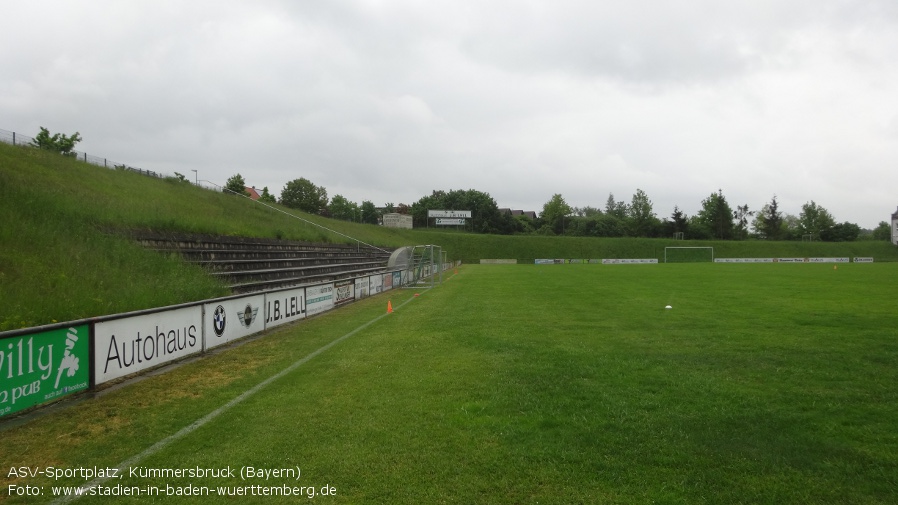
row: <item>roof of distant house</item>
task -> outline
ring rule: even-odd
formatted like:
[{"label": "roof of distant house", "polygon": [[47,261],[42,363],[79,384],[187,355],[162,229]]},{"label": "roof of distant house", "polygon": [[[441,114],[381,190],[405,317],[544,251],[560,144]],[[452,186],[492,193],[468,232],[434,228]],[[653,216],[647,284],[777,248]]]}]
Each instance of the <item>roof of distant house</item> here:
[{"label": "roof of distant house", "polygon": [[531,219],[536,219],[537,217],[535,211],[529,211],[517,210],[506,208],[500,208],[499,211],[501,213],[511,214],[513,216],[518,216],[523,215]]},{"label": "roof of distant house", "polygon": [[258,192],[255,187],[246,187],[245,189],[249,196],[252,200],[258,200],[261,196]]}]

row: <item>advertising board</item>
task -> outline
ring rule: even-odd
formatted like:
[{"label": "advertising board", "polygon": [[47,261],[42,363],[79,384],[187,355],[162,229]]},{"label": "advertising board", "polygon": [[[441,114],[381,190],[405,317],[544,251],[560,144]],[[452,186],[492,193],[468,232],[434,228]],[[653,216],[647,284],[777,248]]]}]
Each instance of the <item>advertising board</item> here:
[{"label": "advertising board", "polygon": [[334,304],[338,305],[352,301],[355,299],[354,289],[356,283],[352,280],[341,281],[335,282],[334,287]]},{"label": "advertising board", "polygon": [[377,294],[383,291],[383,274],[377,274],[375,275],[369,276],[369,290],[370,294]]},{"label": "advertising board", "polygon": [[271,328],[298,320],[306,317],[306,295],[305,288],[298,288],[294,289],[279,291],[265,294],[265,328]]},{"label": "advertising board", "polygon": [[209,303],[204,305],[204,349],[209,349],[224,344],[233,340],[245,337],[265,329],[263,305],[265,300],[264,294]]},{"label": "advertising board", "polygon": [[95,384],[101,384],[137,372],[158,366],[202,351],[202,341],[203,305],[193,306],[99,322],[95,323],[94,366]]},{"label": "advertising board", "polygon": [[334,307],[334,283],[329,284],[306,287],[306,313],[309,316],[324,312]]},{"label": "advertising board", "polygon": [[88,324],[1,339],[0,341],[0,417],[20,411],[88,388],[90,378],[89,371],[90,353]]},{"label": "advertising board", "polygon": [[472,218],[472,210],[428,210],[428,218]]},{"label": "advertising board", "polygon": [[714,263],[773,263],[775,259],[771,258],[714,258]]},{"label": "advertising board", "polygon": [[361,299],[369,296],[370,277],[355,278],[355,295],[356,299]]}]

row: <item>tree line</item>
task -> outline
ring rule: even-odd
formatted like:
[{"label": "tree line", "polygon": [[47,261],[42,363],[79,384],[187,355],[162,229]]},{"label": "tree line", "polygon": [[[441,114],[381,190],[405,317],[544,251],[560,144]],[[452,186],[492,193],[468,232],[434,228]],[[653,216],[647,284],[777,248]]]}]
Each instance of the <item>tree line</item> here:
[{"label": "tree line", "polygon": [[[637,189],[629,201],[618,201],[610,192],[603,209],[588,206],[580,208],[568,206],[561,194],[553,195],[536,218],[501,211],[493,198],[489,194],[475,190],[436,190],[411,205],[387,203],[379,208],[367,200],[357,204],[340,195],[328,198],[326,189],[300,177],[287,183],[277,199],[265,186],[260,196],[261,201],[277,203],[312,214],[361,223],[378,224],[383,213],[395,212],[412,215],[414,227],[427,227],[431,224],[427,210],[472,210],[472,219],[466,229],[478,233],[503,234],[528,234],[607,237],[665,237],[689,239],[743,240],[747,239],[847,241],[857,240],[863,231],[856,223],[838,222],[829,211],[812,200],[804,204],[797,216],[781,211],[776,195],[758,210],[751,210],[747,204],[731,206],[720,189],[701,201],[701,209],[694,216],[688,216],[676,205],[668,218],[660,219],[654,211],[652,201],[643,190]],[[51,135],[47,128],[40,127],[40,132],[32,141],[33,146],[71,156],[75,145],[83,139],[77,131],[69,136],[58,133]],[[246,194],[245,179],[238,173],[228,179],[225,189],[234,194]],[[889,223],[882,221],[869,235],[874,240],[891,240],[891,228]],[[186,182],[186,177],[176,172],[177,178]]]},{"label": "tree line", "polygon": [[[616,200],[610,193],[603,209],[590,207],[578,208],[568,206],[560,194],[556,194],[545,204],[541,218],[549,233],[578,236],[631,237],[663,237],[702,240],[743,240],[750,239],[828,241],[853,241],[860,238],[863,230],[855,223],[837,221],[827,209],[812,200],[803,204],[798,216],[783,212],[775,195],[758,210],[751,210],[747,204],[732,206],[720,189],[701,201],[701,208],[695,215],[689,216],[676,205],[670,216],[664,219],[658,218],[654,211],[652,202],[643,190],[638,189],[629,202]],[[890,240],[890,225],[883,220],[868,238]]]},{"label": "tree line", "polygon": [[[570,236],[672,238],[700,240],[735,240],[758,239],[776,240],[853,241],[862,237],[889,241],[891,232],[889,223],[883,221],[870,233],[866,233],[855,223],[837,221],[827,209],[812,200],[803,205],[798,215],[784,213],[775,195],[755,211],[746,204],[732,206],[720,189],[701,201],[701,209],[691,217],[676,206],[668,217],[658,218],[649,195],[638,188],[629,201],[619,200],[610,192],[603,208],[569,206],[561,194],[552,195],[535,219],[525,215],[513,215],[507,210],[500,210],[495,200],[487,193],[475,190],[436,190],[410,205],[388,203],[378,208],[370,200],[357,204],[338,194],[328,200],[326,189],[304,178],[287,182],[278,200],[263,187],[262,199],[306,212],[336,219],[377,225],[383,213],[394,212],[411,215],[416,228],[435,226],[434,220],[428,218],[428,210],[469,210],[473,216],[464,227],[467,231],[492,234],[526,234]],[[238,173],[228,181],[228,188],[241,193],[245,185]]]}]

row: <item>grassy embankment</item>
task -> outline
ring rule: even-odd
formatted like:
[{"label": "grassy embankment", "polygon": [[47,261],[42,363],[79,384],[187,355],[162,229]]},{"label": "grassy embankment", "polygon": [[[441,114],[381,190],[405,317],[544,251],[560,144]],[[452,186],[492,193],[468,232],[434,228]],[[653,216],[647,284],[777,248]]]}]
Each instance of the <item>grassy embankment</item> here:
[{"label": "grassy embankment", "polygon": [[[202,269],[183,264],[178,258],[155,254],[136,245],[126,234],[130,229],[268,237],[319,242],[347,242],[351,240],[248,201],[171,180],[155,179],[125,171],[109,170],[38,150],[0,144],[0,269],[0,331],[199,300],[227,294],[227,289],[206,275]],[[513,237],[476,235],[443,230],[394,230],[321,218],[290,210],[294,214],[369,244],[388,247],[422,244],[440,244],[451,258],[473,263],[482,258],[514,258],[527,263],[536,258],[639,258],[663,256],[664,246],[679,243],[658,239],[602,239],[526,236]],[[873,256],[879,261],[898,261],[898,251],[888,243],[861,242],[841,244],[769,242],[691,243],[687,245],[714,245],[717,256]]]}]

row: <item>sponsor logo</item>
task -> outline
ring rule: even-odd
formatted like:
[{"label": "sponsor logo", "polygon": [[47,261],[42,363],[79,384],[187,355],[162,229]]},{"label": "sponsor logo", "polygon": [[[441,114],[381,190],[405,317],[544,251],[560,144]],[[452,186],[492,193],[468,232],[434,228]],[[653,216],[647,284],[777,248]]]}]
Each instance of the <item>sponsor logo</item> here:
[{"label": "sponsor logo", "polygon": [[248,303],[243,312],[238,312],[237,315],[241,323],[244,327],[249,328],[253,322],[256,318],[259,308],[254,308]]},{"label": "sponsor logo", "polygon": [[224,333],[226,325],[226,313],[224,308],[222,305],[218,305],[213,313],[213,329],[216,336],[221,337]]}]

